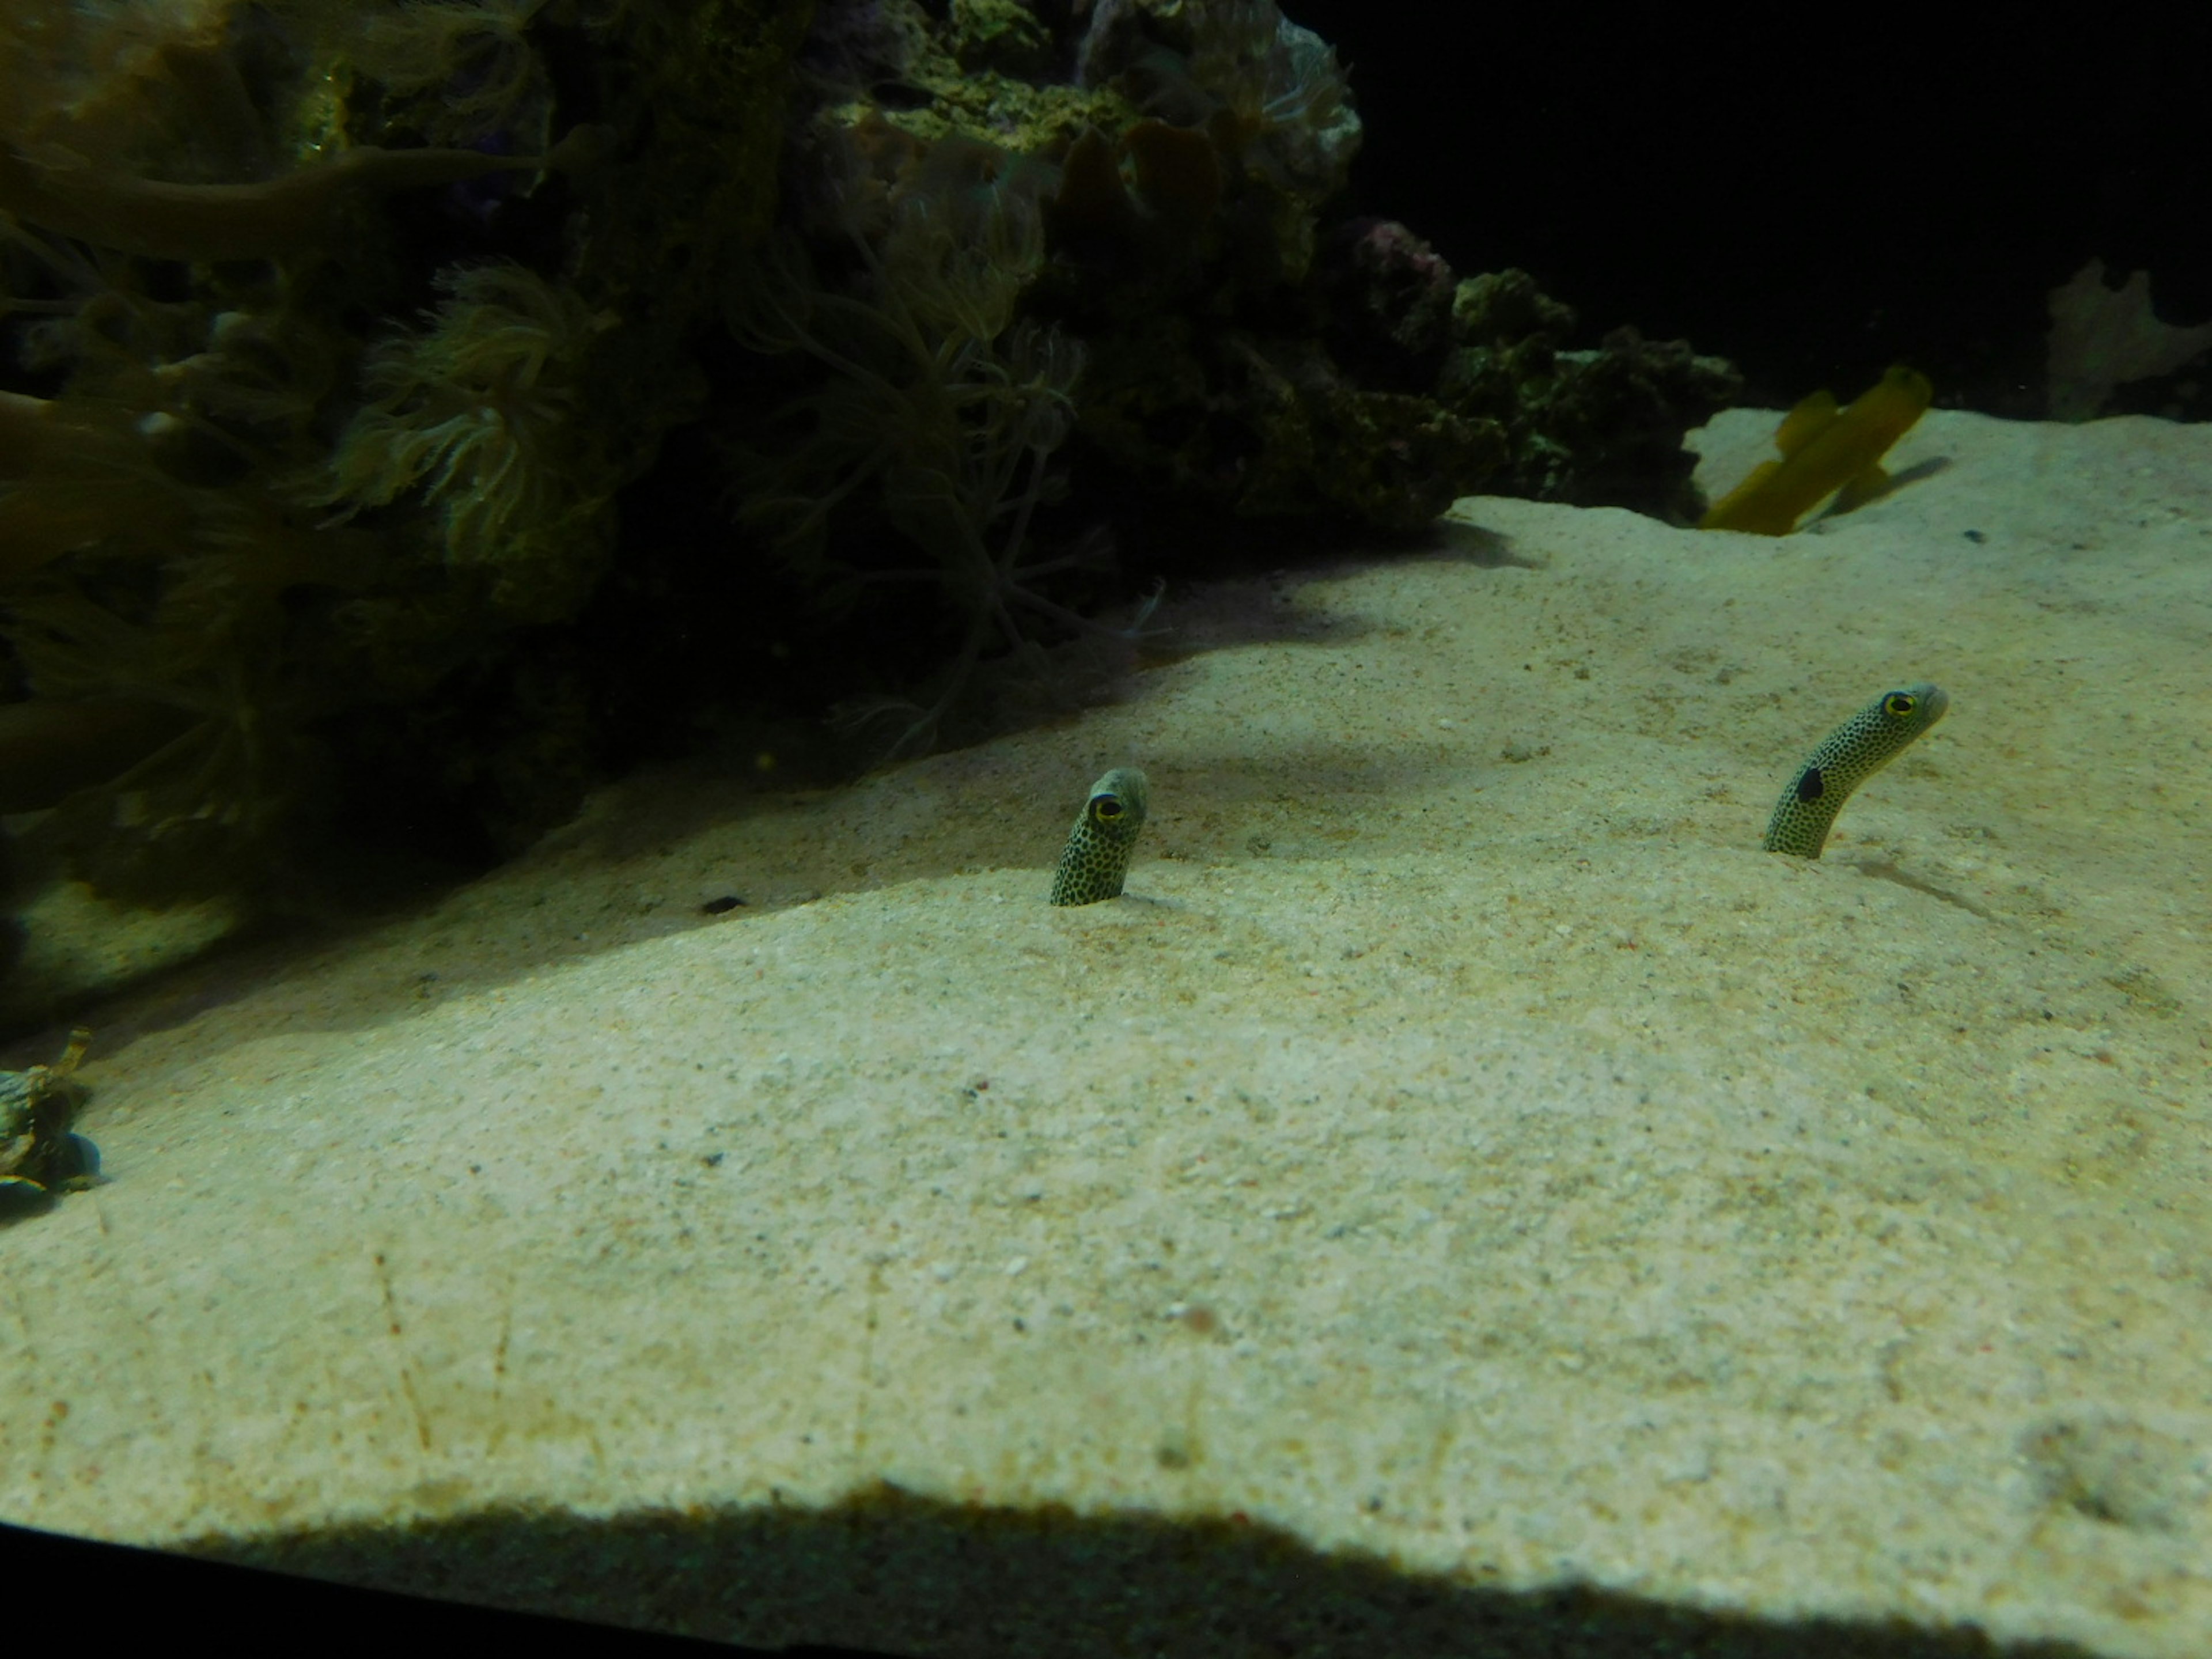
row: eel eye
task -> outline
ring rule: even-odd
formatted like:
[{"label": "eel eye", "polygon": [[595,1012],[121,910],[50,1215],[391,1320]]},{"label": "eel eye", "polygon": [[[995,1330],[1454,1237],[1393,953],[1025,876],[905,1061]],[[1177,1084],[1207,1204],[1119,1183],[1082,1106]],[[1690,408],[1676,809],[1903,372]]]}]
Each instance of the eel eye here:
[{"label": "eel eye", "polygon": [[1917,698],[1909,692],[1893,692],[1884,701],[1884,711],[1893,717],[1904,717],[1911,714],[1917,707]]},{"label": "eel eye", "polygon": [[1115,797],[1107,796],[1099,798],[1093,804],[1094,817],[1103,821],[1111,821],[1121,816],[1124,811],[1123,804]]}]

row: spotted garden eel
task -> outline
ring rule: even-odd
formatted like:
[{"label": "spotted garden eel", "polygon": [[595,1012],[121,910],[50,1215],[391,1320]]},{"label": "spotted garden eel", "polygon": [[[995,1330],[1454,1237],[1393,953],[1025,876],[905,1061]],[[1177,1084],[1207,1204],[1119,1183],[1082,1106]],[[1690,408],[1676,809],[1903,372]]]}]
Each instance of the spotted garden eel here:
[{"label": "spotted garden eel", "polygon": [[1933,684],[1919,683],[1885,692],[1824,738],[1799,769],[1776,805],[1766,832],[1765,850],[1818,860],[1836,816],[1852,792],[1942,717],[1949,703],[1947,693]]},{"label": "spotted garden eel", "polygon": [[1081,906],[1121,896],[1130,856],[1147,816],[1148,782],[1142,770],[1125,768],[1109,770],[1091,785],[1088,799],[1068,837],[1055,873],[1049,902],[1054,906]]}]

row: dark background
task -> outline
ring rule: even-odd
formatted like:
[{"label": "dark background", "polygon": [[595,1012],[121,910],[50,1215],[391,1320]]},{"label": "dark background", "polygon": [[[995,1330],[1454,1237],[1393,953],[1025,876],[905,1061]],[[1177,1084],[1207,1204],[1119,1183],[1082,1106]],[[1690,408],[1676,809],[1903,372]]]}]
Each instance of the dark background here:
[{"label": "dark background", "polygon": [[1751,401],[1784,404],[1821,385],[1849,398],[1900,359],[1931,374],[1940,404],[2039,416],[2047,291],[2100,256],[2111,279],[2145,268],[2160,319],[2187,325],[2212,315],[2212,17],[2093,5],[2044,13],[1991,6],[1971,26],[1941,8],[1782,6],[1702,18],[1695,7],[1392,3],[1388,0],[1286,0],[1285,14],[1336,46],[1367,127],[1353,190],[1358,209],[1402,221],[1431,240],[1462,275],[1517,264],[1579,313],[1582,346],[1622,323],[1737,361]]}]

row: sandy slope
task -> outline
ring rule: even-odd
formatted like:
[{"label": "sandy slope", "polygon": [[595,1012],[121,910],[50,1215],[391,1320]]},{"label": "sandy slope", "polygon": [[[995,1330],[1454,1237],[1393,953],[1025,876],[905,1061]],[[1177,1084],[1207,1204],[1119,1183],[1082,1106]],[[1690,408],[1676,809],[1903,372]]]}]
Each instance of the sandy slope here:
[{"label": "sandy slope", "polygon": [[[1898,453],[1906,486],[1863,512],[1782,541],[1680,532],[1630,515],[1472,499],[1437,556],[1176,596],[1176,651],[1115,707],[823,795],[776,797],[664,778],[626,787],[524,863],[440,909],[164,1030],[110,1034],[86,1120],[114,1182],[0,1234],[0,1517],[133,1540],[224,1540],[319,1570],[740,1637],[989,1652],[1155,1620],[1190,1652],[1238,1650],[1180,1612],[1172,1559],[1230,1560],[1247,1521],[1382,1568],[1323,1591],[1286,1571],[1247,1621],[1311,1632],[1379,1607],[1397,1652],[1453,1651],[1482,1619],[1552,1619],[1509,1592],[1577,1580],[1613,1589],[1630,1647],[1681,1606],[1752,1610],[1784,1654],[1796,1616],[1901,1617],[2177,1659],[2212,1650],[2212,1284],[2208,1255],[2212,431],[2130,420],[2058,428],[1932,414]],[[1950,718],[1853,802],[1818,865],[1759,850],[1773,793],[1814,738],[1888,683],[1926,677],[1951,691]],[[1125,762],[1151,771],[1154,812],[1125,901],[1068,913],[1042,904],[1048,867],[1090,777]],[[553,1573],[497,1506],[608,1516],[672,1510],[649,1571]],[[1051,1504],[1087,1516],[1231,1521],[1119,1556]],[[1759,454],[1773,417],[1733,414],[1705,434],[1722,483]],[[1390,1607],[1391,1584],[1425,1573],[1453,1617],[1431,1643]],[[432,1574],[408,1537],[448,1538]]]}]

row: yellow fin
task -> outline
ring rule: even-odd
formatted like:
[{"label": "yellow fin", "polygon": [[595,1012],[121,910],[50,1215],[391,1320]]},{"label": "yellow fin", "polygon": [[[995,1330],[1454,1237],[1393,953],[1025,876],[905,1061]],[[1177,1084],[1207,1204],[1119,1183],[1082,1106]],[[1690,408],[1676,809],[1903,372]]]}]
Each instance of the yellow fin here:
[{"label": "yellow fin", "polygon": [[1804,398],[1790,410],[1775,434],[1775,446],[1785,458],[1794,454],[1838,416],[1838,409],[1832,393],[1824,389]]},{"label": "yellow fin", "polygon": [[1700,522],[1700,529],[1746,529],[1749,526],[1737,521],[1754,505],[1762,485],[1781,468],[1781,461],[1769,460],[1759,463],[1747,477],[1719,501],[1711,506]]},{"label": "yellow fin", "polygon": [[1838,492],[1830,511],[1836,513],[1848,512],[1869,502],[1887,492],[1891,485],[1891,477],[1883,467],[1877,464],[1868,468],[1844,483]]}]

